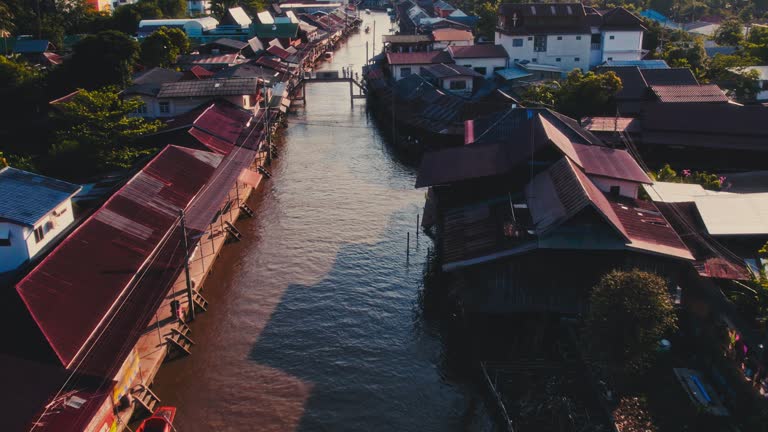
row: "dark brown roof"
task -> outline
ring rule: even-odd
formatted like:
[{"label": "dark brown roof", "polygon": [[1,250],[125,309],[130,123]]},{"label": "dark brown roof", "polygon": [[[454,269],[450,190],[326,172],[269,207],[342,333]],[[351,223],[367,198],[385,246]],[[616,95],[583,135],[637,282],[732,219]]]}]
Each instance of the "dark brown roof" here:
[{"label": "dark brown roof", "polygon": [[258,78],[239,78],[219,79],[213,79],[194,81],[187,81],[163,84],[157,96],[159,98],[192,97],[213,97],[247,95],[255,95],[258,91]]},{"label": "dark brown roof", "polygon": [[651,183],[647,176],[628,152],[599,145],[591,145],[587,140],[575,141],[579,136],[562,123],[557,122],[557,118],[542,115],[543,109],[529,119],[525,118],[526,109],[510,111],[509,116],[515,119],[516,127],[504,128],[503,139],[494,139],[488,142],[471,144],[461,147],[426,153],[422,159],[417,180],[416,187],[455,183],[468,180],[504,175],[510,173],[531,157],[531,151],[537,154],[540,150],[555,148],[591,175],[615,178],[641,183]]},{"label": "dark brown roof", "polygon": [[698,82],[690,68],[670,68],[668,69],[641,69],[640,72],[647,85],[696,85]]},{"label": "dark brown roof", "polygon": [[221,38],[209,43],[205,45],[210,46],[219,46],[227,48],[236,50],[240,50],[244,49],[249,46],[248,42],[245,42],[228,38]]},{"label": "dark brown roof", "polygon": [[607,12],[602,16],[603,20],[601,29],[606,30],[645,30],[642,20],[638,17],[622,7],[617,7]]},{"label": "dark brown roof", "polygon": [[651,85],[651,89],[661,103],[726,103],[730,100],[716,84],[705,84],[703,85]]},{"label": "dark brown roof", "polygon": [[387,60],[390,65],[428,64],[449,63],[452,61],[449,55],[444,51],[432,51],[430,52],[420,52],[398,53],[387,53]]},{"label": "dark brown roof", "polygon": [[482,45],[458,46],[450,46],[448,49],[452,58],[508,58],[508,54],[502,45],[496,45],[484,44]]},{"label": "dark brown roof", "polygon": [[482,77],[482,75],[469,68],[463,66],[452,64],[445,64],[441,63],[441,64],[430,65],[423,68],[425,70],[431,75],[437,78],[460,77]]},{"label": "dark brown roof", "polygon": [[550,34],[563,33],[590,34],[590,24],[587,18],[585,10],[581,3],[538,3],[518,4],[506,3],[499,6],[500,28],[504,33],[524,35],[531,34]]},{"label": "dark brown roof", "polygon": [[740,106],[728,103],[720,104],[685,103],[673,104],[649,103],[643,106],[641,140],[643,144],[671,145],[692,147],[751,150],[756,151],[768,151],[768,108],[760,106]]}]

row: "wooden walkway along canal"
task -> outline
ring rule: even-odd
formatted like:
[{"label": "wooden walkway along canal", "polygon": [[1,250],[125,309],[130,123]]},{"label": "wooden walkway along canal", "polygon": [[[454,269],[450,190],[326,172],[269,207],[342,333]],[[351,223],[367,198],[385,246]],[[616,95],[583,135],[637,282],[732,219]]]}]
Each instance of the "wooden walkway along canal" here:
[{"label": "wooden walkway along canal", "polygon": [[[355,99],[363,99],[367,97],[367,91],[364,85],[357,78],[352,76],[352,69],[343,71],[340,75],[339,70],[314,72],[305,72],[300,78],[300,82],[296,85],[294,95],[292,99],[295,101],[301,101],[306,105],[306,95],[305,88],[307,83],[324,83],[345,82],[349,83],[350,104],[353,105]],[[356,95],[354,89],[359,89]]]}]

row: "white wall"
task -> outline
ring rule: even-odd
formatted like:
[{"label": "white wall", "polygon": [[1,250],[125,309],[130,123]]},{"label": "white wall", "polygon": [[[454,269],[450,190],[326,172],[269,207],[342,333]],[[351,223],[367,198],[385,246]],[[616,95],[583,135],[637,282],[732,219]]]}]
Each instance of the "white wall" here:
[{"label": "white wall", "polygon": [[503,58],[464,58],[462,59],[454,59],[455,63],[458,65],[467,67],[472,69],[484,67],[486,71],[484,75],[485,79],[493,79],[494,72],[494,68],[506,68],[508,63],[507,59]]},{"label": "white wall", "polygon": [[457,41],[437,41],[432,43],[432,50],[443,50],[450,46],[468,46],[473,45],[473,41],[462,40]]},{"label": "white wall", "polygon": [[420,74],[420,69],[423,67],[429,65],[393,65],[392,70],[393,78],[397,81],[405,77],[400,75],[403,69],[410,68],[412,74]]},{"label": "white wall", "polygon": [[210,2],[207,0],[187,0],[187,11],[189,15],[201,14],[205,14],[210,8]]},{"label": "white wall", "polygon": [[618,186],[620,189],[619,195],[632,198],[637,198],[638,194],[639,184],[634,182],[618,179],[606,177],[589,175],[589,177],[601,191],[608,193],[612,186]]},{"label": "white wall", "polygon": [[[590,52],[591,36],[587,34],[571,34],[547,35],[546,51],[538,52],[534,51],[534,36],[512,36],[496,32],[496,43],[502,45],[509,55],[510,64],[514,64],[515,60],[520,61],[527,60],[535,63],[551,65],[559,67],[566,73],[576,68],[588,70],[590,66]],[[517,47],[513,46],[515,39],[522,40],[522,46]]]},{"label": "white wall", "polygon": [[[472,77],[459,77],[455,78],[449,78],[441,80],[442,82],[442,88],[451,92],[459,94],[470,93],[473,91],[473,81],[474,81]],[[466,88],[462,90],[451,90],[451,82],[455,81],[464,81],[466,84]]]},{"label": "white wall", "polygon": [[71,200],[68,199],[65,203],[60,204],[56,209],[41,219],[34,227],[43,227],[44,237],[40,242],[36,241],[33,228],[8,222],[0,222],[0,232],[10,231],[10,246],[0,246],[0,272],[12,271],[34,256],[74,222]]},{"label": "white wall", "polygon": [[609,59],[618,61],[621,60],[640,60],[642,57],[642,49],[643,31],[604,31],[602,35],[602,62],[608,61]]}]

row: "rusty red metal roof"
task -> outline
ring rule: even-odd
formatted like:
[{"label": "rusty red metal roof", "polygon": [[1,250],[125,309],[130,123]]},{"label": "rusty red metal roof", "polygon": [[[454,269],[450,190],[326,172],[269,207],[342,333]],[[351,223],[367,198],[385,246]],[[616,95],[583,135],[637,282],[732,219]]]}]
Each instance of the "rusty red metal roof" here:
[{"label": "rusty red metal roof", "polygon": [[[87,352],[87,368],[94,374],[104,373],[114,364],[114,359],[133,338],[137,338],[156,308],[148,311],[152,304],[161,300],[169,288],[159,282],[172,283],[184,253],[177,247],[161,255],[153,271],[143,275],[136,274],[156,251],[164,238],[175,230],[179,209],[184,209],[207,182],[222,158],[212,153],[173,146],[168,146],[46,257],[42,262],[17,284],[16,289],[43,334],[63,365],[69,368]],[[135,284],[140,280],[139,289]]]},{"label": "rusty red metal roof", "polygon": [[459,46],[449,46],[448,49],[452,58],[508,58],[509,56],[504,47],[500,45],[483,44],[481,45]]},{"label": "rusty red metal roof", "polygon": [[393,53],[394,52],[387,53],[387,60],[390,65],[426,64],[452,63],[452,61],[449,55],[444,51],[432,51],[428,52],[415,52]]},{"label": "rusty red metal roof", "polygon": [[217,101],[206,108],[193,122],[188,132],[202,144],[214,152],[221,154],[227,154],[232,150],[243,130],[251,123],[254,115],[250,112],[239,108],[227,102]]},{"label": "rusty red metal roof", "polygon": [[289,59],[292,55],[291,53],[275,45],[271,45],[266,51],[271,54],[278,57],[283,60],[285,60]]}]

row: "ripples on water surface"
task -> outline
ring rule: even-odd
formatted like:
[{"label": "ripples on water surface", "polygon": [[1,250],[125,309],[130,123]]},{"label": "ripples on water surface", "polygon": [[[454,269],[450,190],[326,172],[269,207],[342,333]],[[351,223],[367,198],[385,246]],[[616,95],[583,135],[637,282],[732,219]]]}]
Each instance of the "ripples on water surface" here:
[{"label": "ripples on water surface", "polygon": [[[424,191],[414,190],[415,169],[395,160],[366,114],[364,100],[350,108],[347,83],[308,85],[307,106],[290,115],[279,158],[272,168],[274,175],[252,201],[257,217],[238,224],[246,239],[225,249],[204,291],[212,306],[193,326],[193,356],[164,365],[155,387],[164,404],[178,405],[178,431],[439,431],[480,430],[474,422],[477,401],[464,386],[447,381],[442,370],[443,349],[436,332],[422,318],[417,301],[429,240],[422,235],[417,247],[414,240],[416,217],[423,205]],[[355,34],[324,69],[353,65],[358,72],[365,59],[365,41],[374,35]],[[377,49],[382,29],[390,27],[385,14],[364,15],[365,21],[377,20]],[[406,265],[406,231],[412,234],[410,262]]]}]

